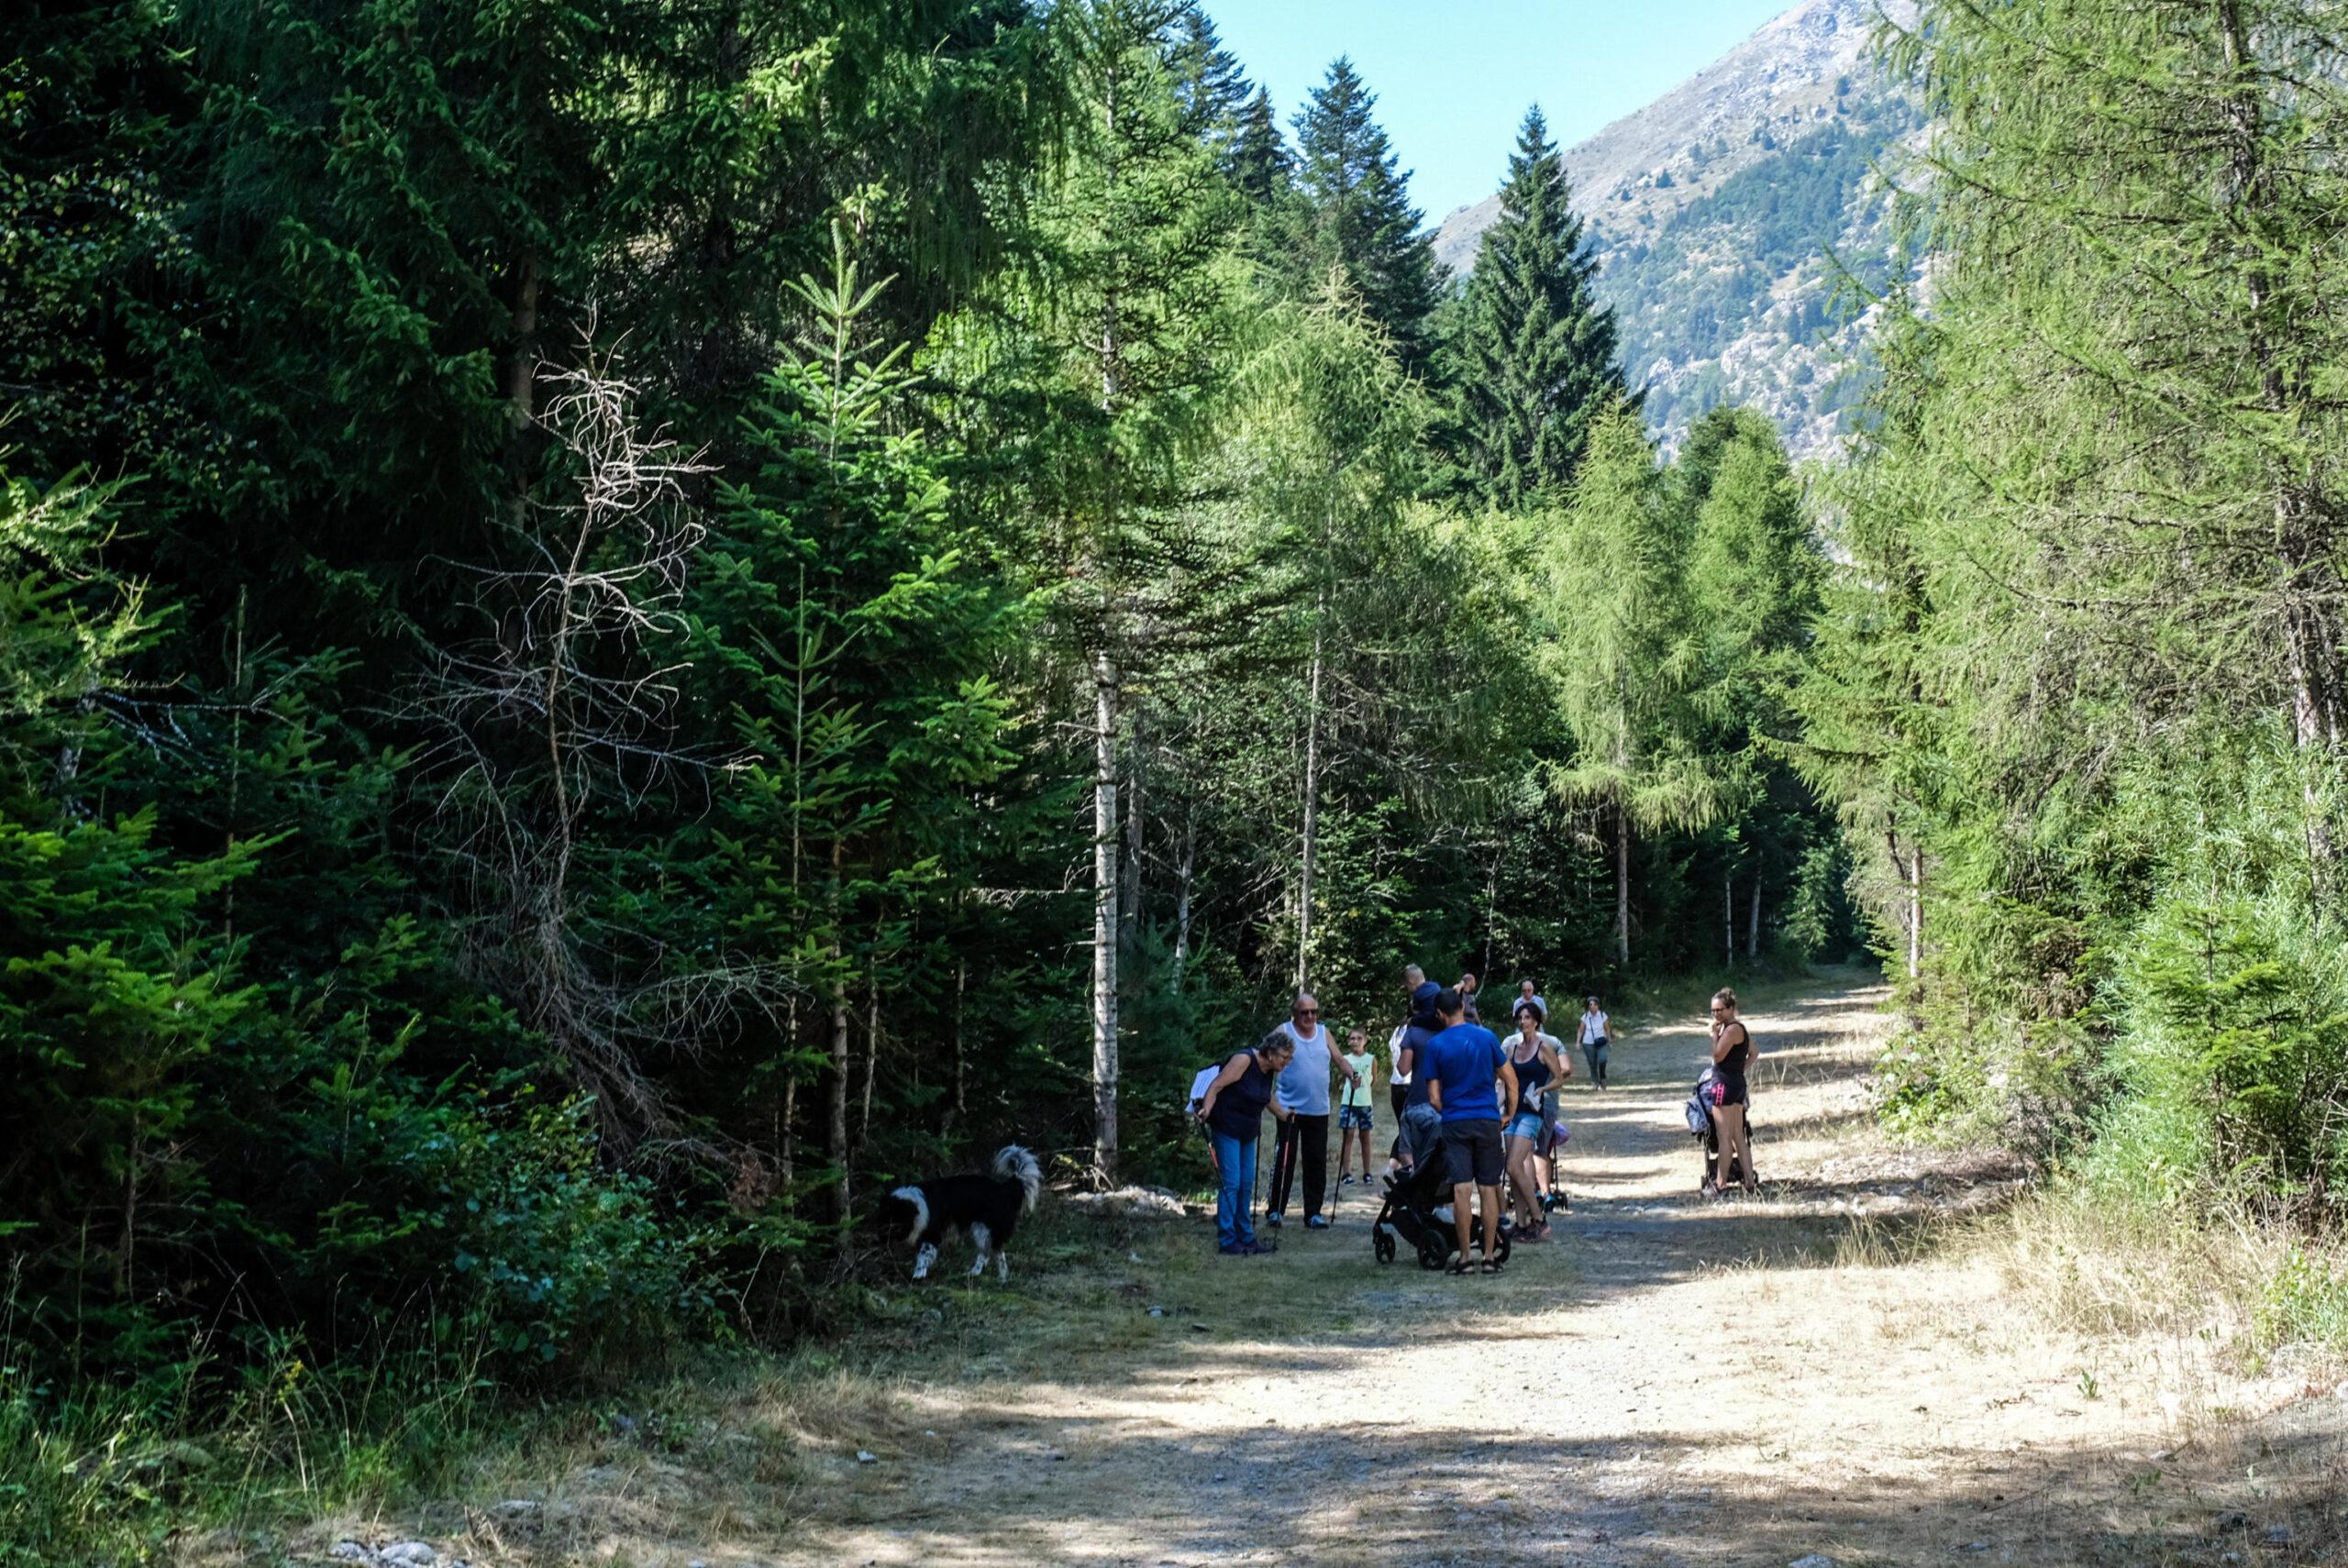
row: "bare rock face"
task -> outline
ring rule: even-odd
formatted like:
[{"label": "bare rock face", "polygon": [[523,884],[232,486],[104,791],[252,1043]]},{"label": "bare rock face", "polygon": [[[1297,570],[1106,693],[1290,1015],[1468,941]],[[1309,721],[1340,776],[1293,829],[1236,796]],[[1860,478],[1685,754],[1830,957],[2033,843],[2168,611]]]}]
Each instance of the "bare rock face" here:
[{"label": "bare rock face", "polygon": [[[1600,293],[1616,308],[1626,370],[1670,443],[1709,405],[1747,403],[1773,417],[1798,456],[1829,457],[1840,447],[1844,409],[1860,389],[1853,359],[1864,323],[1837,318],[1833,259],[1874,285],[1888,276],[1890,193],[1878,169],[1899,170],[1901,153],[1921,142],[1913,94],[1881,71],[1873,48],[1880,25],[1912,23],[1914,0],[1802,0],[1711,66],[1565,153],[1565,162],[1600,263]],[[1436,255],[1456,272],[1471,271],[1481,235],[1499,215],[1498,195],[1449,214],[1436,234]]]}]

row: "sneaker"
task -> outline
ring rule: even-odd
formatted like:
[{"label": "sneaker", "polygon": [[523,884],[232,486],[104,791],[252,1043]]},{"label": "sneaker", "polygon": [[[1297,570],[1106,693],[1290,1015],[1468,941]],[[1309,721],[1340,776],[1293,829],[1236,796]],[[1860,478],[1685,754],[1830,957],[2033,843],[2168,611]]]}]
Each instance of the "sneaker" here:
[{"label": "sneaker", "polygon": [[1308,1217],[1304,1222],[1307,1229],[1320,1230],[1329,1228],[1330,1221],[1325,1215],[1315,1214]]},{"label": "sneaker", "polygon": [[1282,1215],[1278,1211],[1270,1211],[1264,1216],[1264,1223],[1268,1227],[1274,1229],[1281,1228],[1283,1223]]},{"label": "sneaker", "polygon": [[1265,1255],[1277,1253],[1278,1245],[1274,1242],[1258,1240],[1245,1243],[1249,1253],[1255,1255]]},{"label": "sneaker", "polygon": [[1229,1256],[1245,1256],[1253,1255],[1254,1249],[1251,1243],[1232,1242],[1219,1245],[1218,1250],[1219,1254]]},{"label": "sneaker", "polygon": [[1340,1190],[1351,1184],[1354,1178],[1348,1175],[1341,1175],[1336,1181],[1336,1187]]}]

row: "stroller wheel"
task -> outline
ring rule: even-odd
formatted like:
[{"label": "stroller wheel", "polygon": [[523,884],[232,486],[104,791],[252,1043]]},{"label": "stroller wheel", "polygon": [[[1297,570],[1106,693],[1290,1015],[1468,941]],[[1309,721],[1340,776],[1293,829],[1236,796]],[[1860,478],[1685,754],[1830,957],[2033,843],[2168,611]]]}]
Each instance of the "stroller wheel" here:
[{"label": "stroller wheel", "polygon": [[1381,1228],[1374,1231],[1373,1242],[1374,1256],[1380,1264],[1390,1264],[1395,1259],[1397,1249],[1395,1239],[1391,1233]]},{"label": "stroller wheel", "polygon": [[1509,1259],[1512,1249],[1512,1239],[1505,1226],[1500,1235],[1497,1247],[1490,1261],[1496,1264],[1504,1264]]},{"label": "stroller wheel", "polygon": [[1419,1243],[1418,1257],[1422,1268],[1431,1272],[1441,1271],[1447,1265],[1450,1248],[1444,1242],[1432,1237]]}]

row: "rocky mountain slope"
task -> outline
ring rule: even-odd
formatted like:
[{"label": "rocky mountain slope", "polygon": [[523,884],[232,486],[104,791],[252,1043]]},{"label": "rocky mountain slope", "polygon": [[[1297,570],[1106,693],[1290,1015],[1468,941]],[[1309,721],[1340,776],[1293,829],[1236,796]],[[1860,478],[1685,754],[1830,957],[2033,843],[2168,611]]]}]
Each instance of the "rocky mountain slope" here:
[{"label": "rocky mountain slope", "polygon": [[[1839,447],[1843,411],[1860,389],[1853,358],[1864,324],[1837,319],[1836,264],[1878,284],[1890,266],[1889,193],[1877,170],[1888,150],[1915,142],[1920,123],[1911,94],[1884,79],[1871,51],[1878,0],[1802,0],[1727,55],[1659,99],[1566,151],[1566,164],[1601,262],[1600,291],[1616,307],[1628,373],[1668,441],[1706,408],[1722,402],[1749,403],[1776,419],[1798,456],[1831,456]],[[1448,215],[1437,233],[1437,255],[1457,273],[1471,271],[1481,233],[1498,216],[1498,195]],[[1906,0],[1891,0],[1896,21],[1913,14]]]}]

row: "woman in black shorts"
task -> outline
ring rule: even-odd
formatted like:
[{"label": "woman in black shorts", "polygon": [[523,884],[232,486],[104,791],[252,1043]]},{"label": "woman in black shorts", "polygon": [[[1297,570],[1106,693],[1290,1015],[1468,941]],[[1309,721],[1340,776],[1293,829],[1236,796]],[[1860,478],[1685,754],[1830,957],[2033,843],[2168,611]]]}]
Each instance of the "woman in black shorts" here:
[{"label": "woman in black shorts", "polygon": [[1744,1190],[1750,1195],[1757,1187],[1746,1132],[1746,1110],[1750,1102],[1746,1073],[1752,1052],[1750,1033],[1737,1017],[1737,1000],[1733,991],[1724,988],[1711,997],[1711,1056],[1723,1098],[1713,1109],[1717,1143],[1714,1169],[1707,1188],[1717,1196],[1732,1168],[1742,1170]]}]

